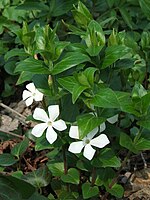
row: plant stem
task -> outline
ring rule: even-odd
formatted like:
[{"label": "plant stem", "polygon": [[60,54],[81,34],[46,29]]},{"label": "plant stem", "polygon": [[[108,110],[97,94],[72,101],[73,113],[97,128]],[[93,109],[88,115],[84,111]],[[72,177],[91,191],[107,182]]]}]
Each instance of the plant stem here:
[{"label": "plant stem", "polygon": [[8,131],[3,131],[5,130],[0,129],[0,132],[2,132],[9,135],[16,137],[17,137],[23,140],[25,138],[23,136],[19,135],[16,134]]},{"label": "plant stem", "polygon": [[64,167],[64,174],[66,175],[68,171],[67,168],[67,162],[66,155],[65,144],[62,148],[63,155]]},{"label": "plant stem", "polygon": [[[124,159],[121,166],[118,171],[115,177],[114,177],[109,185],[109,189],[111,189],[117,182],[119,175],[123,168],[124,167],[125,167],[127,161],[131,153],[132,152],[128,151],[127,155]],[[106,192],[102,199],[103,200],[107,200],[107,198],[109,194],[109,192]]]},{"label": "plant stem", "polygon": [[95,183],[96,177],[96,168],[94,166],[92,172],[92,177],[91,186],[93,187]]}]

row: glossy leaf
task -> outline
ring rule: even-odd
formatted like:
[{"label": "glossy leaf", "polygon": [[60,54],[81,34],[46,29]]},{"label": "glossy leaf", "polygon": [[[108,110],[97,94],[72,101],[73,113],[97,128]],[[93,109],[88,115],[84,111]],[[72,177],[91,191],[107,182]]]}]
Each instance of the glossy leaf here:
[{"label": "glossy leaf", "polygon": [[71,53],[67,53],[65,57],[65,59],[64,57],[61,61],[54,65],[54,69],[52,70],[52,74],[55,75],[65,71],[80,64],[85,62],[90,61],[90,58],[86,55],[82,53],[77,52],[73,52]]},{"label": "glossy leaf", "polygon": [[107,47],[105,51],[105,55],[104,60],[102,64],[102,69],[103,69],[111,65],[115,62],[120,59],[124,56],[129,53],[130,49],[128,47],[121,45],[116,45],[108,47]]},{"label": "glossy leaf", "polygon": [[137,153],[137,149],[136,151],[135,146],[131,138],[129,137],[131,136],[129,136],[125,133],[122,132],[120,135],[120,142],[119,142],[121,146],[122,146],[126,148],[132,152]]},{"label": "glossy leaf", "polygon": [[11,150],[11,154],[15,156],[19,159],[20,156],[25,152],[29,145],[29,141],[28,138],[25,138],[24,140],[14,146]]},{"label": "glossy leaf", "polygon": [[77,118],[77,123],[79,127],[79,138],[82,139],[90,132],[95,128],[97,127],[104,122],[104,119],[99,117],[97,117],[91,114],[84,114],[86,115],[81,115],[81,116]]},{"label": "glossy leaf", "polygon": [[25,59],[26,60],[20,62],[17,66],[15,70],[15,72],[19,72],[26,71],[38,74],[49,74],[50,72],[48,68],[44,65],[43,61],[34,59],[32,58],[29,58]]},{"label": "glossy leaf", "polygon": [[117,157],[114,153],[110,148],[106,148],[106,149],[100,151],[99,155],[93,160],[93,165],[97,167],[120,167],[121,165],[120,159],[118,158]]},{"label": "glossy leaf", "polygon": [[78,170],[74,168],[70,168],[67,173],[68,174],[65,174],[61,175],[61,180],[66,183],[68,183],[77,184],[78,186],[80,177],[79,172]]},{"label": "glossy leaf", "polygon": [[14,156],[8,153],[4,153],[0,155],[0,166],[10,166],[16,163],[17,161]]}]

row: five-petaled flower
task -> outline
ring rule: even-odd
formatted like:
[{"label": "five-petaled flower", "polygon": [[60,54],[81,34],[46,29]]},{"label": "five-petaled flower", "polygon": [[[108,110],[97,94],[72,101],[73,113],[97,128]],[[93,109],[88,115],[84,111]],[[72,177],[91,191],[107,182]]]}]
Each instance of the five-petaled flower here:
[{"label": "five-petaled flower", "polygon": [[42,93],[36,89],[35,85],[33,84],[35,83],[28,83],[30,84],[26,85],[26,88],[29,90],[24,90],[22,96],[23,100],[25,100],[26,105],[29,106],[33,103],[33,100],[38,101],[42,101],[43,97],[43,93]]},{"label": "five-petaled flower", "polygon": [[[105,134],[101,134],[98,136],[94,138],[93,138],[96,134],[98,131],[98,127],[94,129],[86,136],[80,141],[75,142],[71,143],[68,150],[73,153],[80,153],[84,147],[83,155],[89,160],[91,160],[93,157],[96,151],[92,146],[100,148],[106,147],[105,146],[110,143],[109,139],[108,138]],[[69,133],[70,138],[79,139],[79,133],[78,126],[71,126]]]},{"label": "five-petaled flower", "polygon": [[38,124],[33,128],[31,133],[35,136],[37,137],[41,137],[44,131],[46,130],[46,138],[51,145],[57,138],[57,134],[54,129],[59,130],[57,131],[62,131],[66,129],[67,127],[65,123],[62,119],[55,121],[56,119],[59,115],[59,106],[57,105],[50,105],[48,108],[49,117],[47,114],[44,110],[40,108],[36,108],[33,114],[33,117],[34,119],[42,121],[43,123]]}]

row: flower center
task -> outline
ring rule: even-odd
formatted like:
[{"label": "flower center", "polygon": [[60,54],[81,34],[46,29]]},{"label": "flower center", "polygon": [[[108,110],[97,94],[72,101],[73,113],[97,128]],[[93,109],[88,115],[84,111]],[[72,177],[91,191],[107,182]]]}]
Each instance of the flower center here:
[{"label": "flower center", "polygon": [[88,140],[87,138],[85,141],[85,144],[89,144],[90,142],[89,138]]},{"label": "flower center", "polygon": [[47,124],[48,126],[52,126],[52,122],[50,121],[48,121]]}]

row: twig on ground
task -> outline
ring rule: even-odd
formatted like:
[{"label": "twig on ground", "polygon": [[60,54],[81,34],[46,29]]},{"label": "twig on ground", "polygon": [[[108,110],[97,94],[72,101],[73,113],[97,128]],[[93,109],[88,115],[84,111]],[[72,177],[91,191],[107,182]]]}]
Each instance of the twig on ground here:
[{"label": "twig on ground", "polygon": [[26,120],[25,122],[26,118],[26,117],[15,110],[6,105],[2,103],[0,103],[0,106],[11,112],[13,113],[11,114],[14,114],[20,117],[19,120],[20,121],[24,124],[27,124]]},{"label": "twig on ground", "polygon": [[23,136],[19,135],[16,134],[8,131],[6,131],[2,129],[0,129],[0,132],[4,132],[3,133],[16,137],[17,137],[23,140],[25,138]]}]

